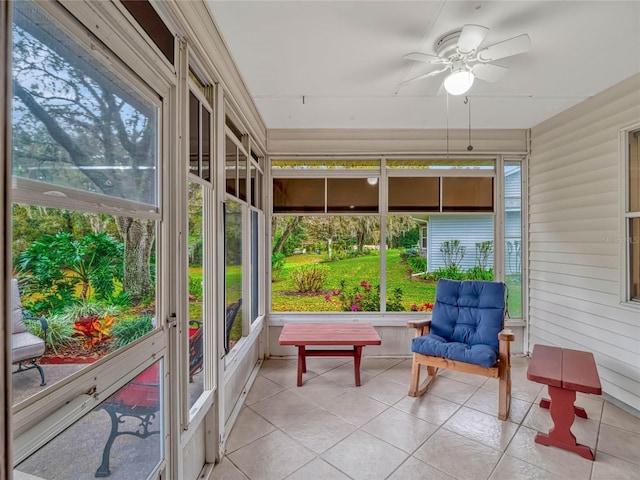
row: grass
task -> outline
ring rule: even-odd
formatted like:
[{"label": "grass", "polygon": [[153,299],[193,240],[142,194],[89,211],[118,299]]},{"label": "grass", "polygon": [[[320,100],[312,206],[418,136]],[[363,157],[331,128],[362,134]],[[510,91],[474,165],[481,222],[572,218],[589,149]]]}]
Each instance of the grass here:
[{"label": "grass", "polygon": [[[289,279],[291,271],[300,265],[312,263],[321,263],[325,256],[313,253],[288,257],[278,281],[272,283],[272,312],[307,312],[342,311],[336,297],[327,302],[324,295],[340,288],[340,280],[345,279],[348,288],[357,285],[363,280],[373,285],[378,285],[380,281],[380,257],[375,254],[333,262],[322,263],[330,272],[323,292],[317,295],[297,295],[291,294],[294,288]],[[433,302],[435,298],[435,282],[411,277],[408,266],[399,258],[400,250],[387,250],[387,298],[391,295],[393,288],[401,288],[403,292],[403,305],[408,312],[413,304],[419,305],[425,302]]]}]

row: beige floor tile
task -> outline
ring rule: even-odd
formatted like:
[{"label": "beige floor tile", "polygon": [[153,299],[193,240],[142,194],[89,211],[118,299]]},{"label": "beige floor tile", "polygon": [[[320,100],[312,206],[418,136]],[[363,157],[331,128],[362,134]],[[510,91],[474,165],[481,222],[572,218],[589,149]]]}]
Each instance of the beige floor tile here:
[{"label": "beige floor tile", "polygon": [[318,408],[306,414],[283,426],[282,430],[303,445],[318,454],[322,453],[346,437],[354,431],[356,427],[333,414],[321,408]]},{"label": "beige floor tile", "polygon": [[[461,372],[453,370],[444,369],[439,372],[438,375],[444,377],[463,383],[473,386],[478,387],[482,386],[488,379],[488,377]],[[422,375],[426,375],[426,371],[423,367],[424,374]]]},{"label": "beige floor tile", "polygon": [[[512,397],[532,403],[537,399],[540,393],[544,386],[544,385],[529,381],[525,379],[521,380],[517,380],[516,378],[512,378]],[[499,388],[499,383],[498,379],[488,379],[481,388],[489,390],[497,393]]]},{"label": "beige floor tile", "polygon": [[549,446],[545,446],[535,443],[534,439],[537,432],[522,425],[516,433],[512,441],[506,451],[507,454],[560,476],[574,480],[588,480],[591,472],[592,462],[574,453],[555,447]]},{"label": "beige floor tile", "polygon": [[421,445],[437,430],[437,426],[395,409],[388,409],[364,425],[361,429],[409,453],[413,452]]},{"label": "beige floor tile", "polygon": [[608,402],[604,402],[602,418],[602,423],[616,427],[638,434],[640,434],[640,418],[636,417],[616,406]]},{"label": "beige floor tile", "polygon": [[361,360],[361,369],[369,372],[376,375],[382,373],[387,370],[397,365],[404,360],[400,358],[386,358],[366,357]]},{"label": "beige floor tile", "polygon": [[430,394],[426,394],[420,397],[405,397],[396,403],[393,407],[414,416],[422,419],[439,426],[449,419],[460,407],[460,405]]},{"label": "beige floor tile", "polygon": [[409,457],[387,480],[453,480],[455,478],[421,461],[414,457]]},{"label": "beige floor tile", "polygon": [[[482,389],[478,389],[464,405],[468,407],[488,414],[497,417],[498,413],[498,393]],[[532,404],[512,397],[511,400],[509,416],[508,420],[517,424],[521,423],[531,408]]]},{"label": "beige floor tile", "polygon": [[417,450],[414,456],[434,467],[460,480],[474,480],[487,479],[500,459],[501,453],[489,447],[445,429],[440,429],[422,446]]},{"label": "beige floor tile", "polygon": [[[287,367],[285,368],[278,368],[265,371],[262,376],[286,388],[297,387],[297,367]],[[303,376],[303,383],[311,378],[317,376],[317,373],[308,369],[306,373]]]},{"label": "beige floor tile", "polygon": [[295,364],[295,360],[283,359],[266,359],[261,366],[260,371],[261,374],[267,371],[276,369],[284,367],[290,367]]},{"label": "beige floor tile", "polygon": [[252,480],[281,480],[315,458],[313,453],[280,431],[277,430],[232,453],[228,457],[240,470]]},{"label": "beige floor tile", "polygon": [[274,426],[250,409],[245,407],[241,411],[232,429],[226,444],[226,452],[230,453],[275,430]]},{"label": "beige floor tile", "polygon": [[[433,382],[428,391],[431,394],[458,404],[463,404],[477,391],[478,387],[452,380],[446,377],[437,376]],[[426,376],[426,370],[424,367],[423,369]]]},{"label": "beige floor tile", "polygon": [[350,390],[326,378],[326,375],[320,375],[305,381],[301,387],[293,387],[289,389],[293,392],[303,397],[309,401],[319,406],[323,406],[334,399],[336,397]]},{"label": "beige floor tile", "polygon": [[338,470],[320,458],[316,458],[316,459],[302,467],[287,478],[287,480],[349,480],[349,477]]},{"label": "beige floor tile", "polygon": [[245,405],[251,405],[280,392],[285,388],[261,375],[258,375],[255,380],[253,385],[250,390],[245,401]]},{"label": "beige floor tile", "polygon": [[511,363],[512,367],[516,368],[519,367],[527,368],[529,364],[530,358],[524,355],[520,354],[512,354],[511,357]]},{"label": "beige floor tile", "polygon": [[322,458],[340,470],[356,480],[369,480],[384,479],[389,475],[407,458],[408,454],[363,431],[358,430],[323,454]]},{"label": "beige floor tile", "polygon": [[504,455],[491,476],[489,480],[562,480],[562,477],[556,475],[548,471],[542,469],[509,455]]},{"label": "beige floor tile", "polygon": [[598,452],[602,452],[635,464],[640,466],[640,435],[615,427],[610,426],[606,424],[601,424],[598,439]]},{"label": "beige floor tile", "polygon": [[[599,422],[574,416],[574,421],[570,431],[575,435],[577,443],[589,446],[590,448],[595,449],[598,435]],[[554,424],[548,409],[539,407],[539,405],[534,405],[531,409],[523,422],[523,425],[538,432],[544,433],[548,433],[551,428],[553,428]]]},{"label": "beige floor tile", "polygon": [[[306,365],[308,370],[311,370],[319,375],[334,369],[343,365],[350,364],[353,369],[353,361],[348,357],[306,357]],[[297,368],[297,362],[296,364],[296,370]]]},{"label": "beige floor tile", "polygon": [[591,480],[637,480],[639,477],[639,468],[637,464],[630,463],[615,457],[598,452],[593,466]]},{"label": "beige floor tile", "polygon": [[404,360],[385,371],[380,374],[380,376],[395,382],[406,386],[407,390],[409,386],[411,376],[412,362],[411,360]]},{"label": "beige floor tile", "polygon": [[348,422],[357,426],[361,426],[387,409],[388,405],[382,403],[363,395],[358,394],[354,391],[349,391],[332,400],[329,404],[325,405],[324,408]]},{"label": "beige floor tile", "polygon": [[[355,387],[355,375],[353,363],[350,362],[340,366],[324,373],[323,376],[327,379],[344,387],[351,388]],[[361,369],[360,374],[362,386],[375,376],[374,375]]]},{"label": "beige floor tile", "polygon": [[383,377],[378,376],[369,380],[360,387],[357,388],[357,392],[389,405],[393,404],[407,395],[407,387]]},{"label": "beige floor tile", "polygon": [[461,407],[442,427],[460,435],[475,441],[499,451],[504,452],[516,431],[518,427],[518,425],[509,421],[502,421],[497,419],[497,417],[465,407]]},{"label": "beige floor tile", "polygon": [[279,427],[288,423],[316,408],[316,405],[310,402],[304,398],[288,390],[286,390],[250,406],[251,409],[271,423]]},{"label": "beige floor tile", "polygon": [[219,464],[214,467],[212,477],[213,480],[248,480],[246,476],[233,464],[229,458],[225,456]]}]

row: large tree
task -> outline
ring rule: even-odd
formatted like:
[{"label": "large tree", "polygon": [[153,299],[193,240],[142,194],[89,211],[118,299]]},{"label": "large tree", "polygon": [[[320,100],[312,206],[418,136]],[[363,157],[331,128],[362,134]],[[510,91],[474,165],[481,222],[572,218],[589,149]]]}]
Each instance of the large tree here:
[{"label": "large tree", "polygon": [[[147,102],[140,100],[131,87],[127,87],[103,68],[96,66],[89,55],[49,36],[33,21],[17,11],[14,32],[13,83],[13,171],[14,175],[150,204],[156,203],[156,114]],[[124,289],[136,300],[147,297],[153,290],[150,272],[150,262],[154,246],[154,222],[138,218],[119,216],[115,218],[125,247],[124,258]]]}]

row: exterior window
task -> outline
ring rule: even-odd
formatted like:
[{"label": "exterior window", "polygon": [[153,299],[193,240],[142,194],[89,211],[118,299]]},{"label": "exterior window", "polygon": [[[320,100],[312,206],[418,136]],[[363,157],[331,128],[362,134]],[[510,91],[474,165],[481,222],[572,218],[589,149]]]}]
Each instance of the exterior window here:
[{"label": "exterior window", "polygon": [[440,205],[440,190],[438,177],[390,177],[388,180],[388,204],[389,212],[439,211]]},{"label": "exterior window", "polygon": [[[16,290],[12,302],[18,326],[38,336],[43,335],[41,323],[32,317],[45,317],[48,327],[40,363],[73,362],[87,365],[152,332],[158,325],[156,310],[157,226],[160,218],[158,196],[158,124],[160,100],[130,76],[130,84],[124,71],[115,74],[99,61],[34,2],[15,2],[13,31],[12,165],[13,169],[12,250]],[[37,371],[12,375],[14,404],[40,391],[28,388]],[[54,389],[56,381],[45,378],[48,388]],[[65,368],[57,380],[74,372]],[[111,215],[117,209],[124,213]]]},{"label": "exterior window", "polygon": [[210,181],[211,169],[211,113],[205,105],[191,90],[189,93],[189,173],[199,177],[206,181]]},{"label": "exterior window", "polygon": [[243,204],[229,199],[225,202],[224,219],[225,245],[225,303],[226,307],[225,316],[225,351],[229,352],[243,336],[242,323],[242,310],[243,260]]},{"label": "exterior window", "polygon": [[504,220],[505,227],[504,234],[504,258],[505,280],[509,291],[508,304],[510,318],[522,318],[522,218],[521,209],[522,201],[521,172],[522,168],[520,162],[505,162],[504,169],[504,199],[505,203]]},{"label": "exterior window", "polygon": [[626,215],[628,246],[629,297],[632,301],[636,301],[640,302],[640,130],[629,133],[629,160],[627,176],[628,176],[628,207]]},{"label": "exterior window", "polygon": [[287,212],[291,213],[314,212],[324,212],[325,198],[325,179],[313,178],[298,178],[294,179],[284,178],[277,178],[273,180],[273,206],[274,212]]},{"label": "exterior window", "polygon": [[251,213],[251,317],[251,324],[257,319],[260,314],[259,310],[260,298],[260,281],[262,270],[260,260],[260,251],[259,234],[260,228],[258,211],[252,210]]}]

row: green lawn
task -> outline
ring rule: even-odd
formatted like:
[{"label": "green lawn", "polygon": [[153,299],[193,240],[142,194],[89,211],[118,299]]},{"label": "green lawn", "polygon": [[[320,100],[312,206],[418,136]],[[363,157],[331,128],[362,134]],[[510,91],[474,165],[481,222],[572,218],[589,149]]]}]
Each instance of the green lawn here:
[{"label": "green lawn", "polygon": [[[300,312],[341,311],[340,305],[336,297],[327,302],[324,295],[340,288],[340,281],[345,279],[347,287],[357,286],[363,279],[374,286],[380,283],[380,258],[377,254],[321,264],[330,271],[323,293],[315,295],[294,295],[294,287],[290,279],[290,274],[293,269],[303,264],[316,263],[321,263],[325,256],[316,254],[306,254],[287,257],[284,268],[277,281],[272,283],[272,311],[277,312],[295,311]],[[412,278],[408,267],[399,257],[400,250],[387,250],[387,282],[388,298],[394,288],[401,288],[403,293],[403,305],[408,312],[414,303],[419,305],[425,302],[433,302],[435,297],[435,282]]]}]

